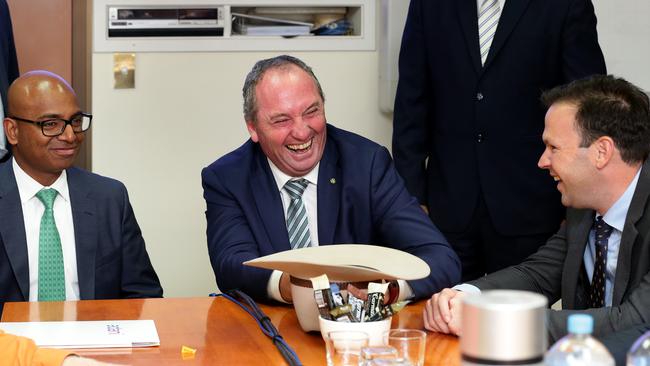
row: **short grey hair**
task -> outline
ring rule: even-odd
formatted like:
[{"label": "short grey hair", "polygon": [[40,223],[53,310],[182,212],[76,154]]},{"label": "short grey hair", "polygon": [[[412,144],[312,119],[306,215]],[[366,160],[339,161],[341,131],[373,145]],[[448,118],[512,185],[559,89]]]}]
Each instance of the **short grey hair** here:
[{"label": "short grey hair", "polygon": [[256,86],[268,70],[273,69],[282,69],[291,66],[297,66],[308,74],[313,80],[318,90],[321,99],[325,102],[325,97],[320,84],[310,67],[301,60],[295,57],[287,55],[282,55],[275,57],[261,60],[256,63],[246,77],[242,91],[244,100],[243,109],[245,120],[256,122],[257,114]]}]

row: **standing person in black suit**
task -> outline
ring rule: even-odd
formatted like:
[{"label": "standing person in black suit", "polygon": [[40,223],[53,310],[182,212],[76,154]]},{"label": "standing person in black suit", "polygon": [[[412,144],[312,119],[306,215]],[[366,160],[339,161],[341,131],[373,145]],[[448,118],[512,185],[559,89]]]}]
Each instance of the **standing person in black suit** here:
[{"label": "standing person in black suit", "polygon": [[393,151],[396,166],[408,187],[457,251],[463,266],[463,280],[469,280],[520,262],[535,251],[558,227],[565,215],[552,180],[534,165],[543,148],[541,137],[545,110],[538,100],[542,91],[588,75],[606,73],[604,60],[597,38],[595,13],[591,0],[411,0],[399,61],[399,78],[394,115]]},{"label": "standing person in black suit", "polygon": [[[5,0],[0,0],[0,92],[2,108],[0,108],[0,120],[2,120],[6,114],[7,108],[7,91],[9,86],[19,75],[16,52],[13,35],[11,19],[8,6]],[[8,160],[9,156],[8,145],[2,128],[0,128],[0,162]]]},{"label": "standing person in black suit", "polygon": [[543,98],[548,107],[543,138],[546,147],[537,164],[555,180],[563,204],[568,207],[566,220],[556,234],[522,263],[434,294],[425,307],[424,316],[425,328],[444,333],[461,334],[462,297],[469,293],[493,289],[510,289],[536,292],[545,296],[550,304],[562,299],[562,310],[548,310],[546,324],[551,340],[555,341],[566,334],[567,317],[578,310],[594,317],[594,335],[600,337],[650,322],[650,159],[650,99],[643,91],[624,80],[608,76],[593,76],[546,92]]}]

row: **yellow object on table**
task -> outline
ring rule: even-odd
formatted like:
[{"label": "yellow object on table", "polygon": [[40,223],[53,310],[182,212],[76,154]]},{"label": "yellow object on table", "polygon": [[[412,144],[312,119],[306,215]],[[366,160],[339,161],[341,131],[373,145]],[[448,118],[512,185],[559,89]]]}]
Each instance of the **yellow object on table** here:
[{"label": "yellow object on table", "polygon": [[183,360],[189,359],[193,359],[195,355],[197,350],[193,348],[183,345],[181,349],[181,355]]}]

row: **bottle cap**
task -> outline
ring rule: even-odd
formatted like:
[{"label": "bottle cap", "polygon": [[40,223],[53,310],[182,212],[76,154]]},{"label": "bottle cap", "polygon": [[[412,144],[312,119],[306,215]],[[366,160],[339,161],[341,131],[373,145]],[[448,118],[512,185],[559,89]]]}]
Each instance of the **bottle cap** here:
[{"label": "bottle cap", "polygon": [[593,319],[591,315],[585,314],[573,314],[568,317],[568,332],[574,334],[591,334],[593,330]]}]

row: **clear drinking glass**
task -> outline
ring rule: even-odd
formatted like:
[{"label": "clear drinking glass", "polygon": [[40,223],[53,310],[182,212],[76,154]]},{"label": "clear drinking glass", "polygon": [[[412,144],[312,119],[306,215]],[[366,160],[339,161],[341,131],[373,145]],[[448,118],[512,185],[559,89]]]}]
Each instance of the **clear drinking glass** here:
[{"label": "clear drinking glass", "polygon": [[423,366],[425,358],[426,338],[426,334],[424,331],[415,329],[393,329],[389,331],[385,335],[386,344],[397,349],[399,359],[403,360],[414,366]]},{"label": "clear drinking glass", "polygon": [[364,332],[354,331],[332,331],[334,332],[329,332],[326,338],[326,358],[328,366],[358,366],[361,361],[361,349],[368,346],[369,338],[368,334]]},{"label": "clear drinking glass", "polygon": [[378,360],[395,360],[398,356],[397,351],[394,347],[388,346],[369,346],[361,349],[361,355],[362,365],[367,366],[373,364],[369,361]]}]

